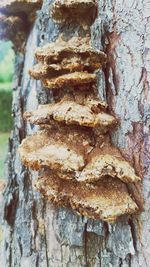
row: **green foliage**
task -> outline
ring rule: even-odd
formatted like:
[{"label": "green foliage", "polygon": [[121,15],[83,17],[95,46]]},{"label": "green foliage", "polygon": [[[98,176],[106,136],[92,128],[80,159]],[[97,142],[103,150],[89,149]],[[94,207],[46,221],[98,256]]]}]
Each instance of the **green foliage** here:
[{"label": "green foliage", "polygon": [[6,132],[9,132],[12,126],[11,108],[12,104],[12,79],[14,68],[14,60],[15,56],[13,51],[11,48],[12,44],[9,42],[4,42],[0,41],[0,179],[5,177],[4,176],[4,164],[7,152],[7,144],[9,135],[10,134]]},{"label": "green foliage", "polygon": [[15,57],[14,52],[11,48],[11,43],[9,42],[0,42],[0,83],[2,83],[11,82],[12,80],[14,68],[14,59]]},{"label": "green foliage", "polygon": [[0,132],[6,132],[10,130],[12,125],[11,109],[12,103],[12,93],[9,89],[8,91],[4,90],[0,90]]},{"label": "green foliage", "polygon": [[9,42],[0,41],[0,61],[2,61],[5,57],[7,53],[8,53],[12,46],[12,44],[13,43]]},{"label": "green foliage", "polygon": [[2,132],[9,131],[11,127],[12,123],[11,113],[12,97],[12,79],[14,68],[14,56],[15,58],[14,52],[11,47],[13,47],[12,46],[11,42],[6,42],[0,41],[0,132]]},{"label": "green foliage", "polygon": [[12,90],[12,82],[9,82],[5,83],[0,83],[0,91],[3,90],[10,90],[8,91]]}]

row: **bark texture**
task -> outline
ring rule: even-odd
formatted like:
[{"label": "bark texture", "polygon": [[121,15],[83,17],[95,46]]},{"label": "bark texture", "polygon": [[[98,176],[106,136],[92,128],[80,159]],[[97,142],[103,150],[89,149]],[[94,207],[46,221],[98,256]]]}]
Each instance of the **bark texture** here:
[{"label": "bark texture", "polygon": [[149,212],[150,202],[150,183],[149,179],[150,167],[149,149],[150,137],[150,112],[149,107],[150,93],[149,89],[150,71],[150,19],[148,14],[149,6],[148,0],[119,0],[113,1],[105,0],[99,1],[99,13],[97,19],[91,28],[92,43],[94,47],[103,49],[109,57],[109,61],[104,72],[99,71],[99,92],[102,98],[107,100],[110,108],[120,119],[121,123],[117,131],[112,134],[112,139],[115,145],[119,146],[126,157],[133,161],[137,174],[143,175],[143,183],[145,203],[145,210],[142,214],[131,219],[127,218],[117,223],[112,225],[98,221],[88,220],[84,217],[78,216],[69,209],[59,209],[43,201],[33,187],[33,183],[38,174],[25,169],[21,163],[17,152],[18,146],[26,135],[35,132],[37,128],[23,122],[23,112],[36,109],[38,105],[51,102],[54,96],[48,91],[44,90],[40,82],[30,78],[27,71],[33,66],[35,47],[40,46],[55,40],[62,31],[68,37],[79,34],[84,37],[88,31],[79,26],[59,26],[49,19],[49,8],[53,1],[45,0],[27,40],[25,57],[18,54],[16,58],[13,97],[13,109],[14,125],[11,139],[9,143],[8,166],[8,182],[4,197],[4,237],[3,252],[0,261],[2,267],[131,267],[148,267],[150,263],[150,238],[149,234],[150,228]]}]

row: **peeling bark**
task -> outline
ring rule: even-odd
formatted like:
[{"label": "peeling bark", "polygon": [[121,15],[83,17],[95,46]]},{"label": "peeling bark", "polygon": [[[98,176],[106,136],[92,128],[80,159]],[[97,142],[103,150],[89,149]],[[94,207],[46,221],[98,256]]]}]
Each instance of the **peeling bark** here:
[{"label": "peeling bark", "polygon": [[50,91],[44,89],[39,81],[35,81],[29,77],[28,70],[33,66],[35,47],[40,46],[55,40],[63,32],[68,38],[79,33],[83,37],[88,31],[79,26],[59,26],[49,19],[49,5],[54,1],[46,0],[29,35],[27,43],[25,58],[18,54],[16,58],[13,97],[13,109],[14,125],[11,139],[9,143],[8,166],[8,181],[4,197],[4,250],[0,260],[3,267],[24,267],[28,266],[35,267],[111,267],[148,267],[150,261],[149,212],[150,200],[149,167],[150,163],[149,154],[150,133],[149,132],[150,119],[149,100],[150,96],[149,89],[149,47],[150,23],[148,13],[148,1],[136,0],[99,1],[99,16],[91,28],[92,43],[96,48],[103,49],[110,59],[103,73],[101,70],[98,75],[99,79],[99,93],[102,98],[107,100],[110,110],[120,118],[120,127],[112,135],[113,144],[119,146],[124,156],[131,160],[138,174],[144,176],[143,183],[145,203],[143,213],[129,220],[127,218],[117,223],[112,225],[98,221],[88,220],[84,217],[78,216],[69,209],[59,209],[43,201],[33,187],[33,183],[39,173],[29,171],[22,166],[17,152],[18,146],[26,135],[35,132],[37,128],[23,122],[23,112],[36,109],[38,105],[52,102],[53,97]]}]

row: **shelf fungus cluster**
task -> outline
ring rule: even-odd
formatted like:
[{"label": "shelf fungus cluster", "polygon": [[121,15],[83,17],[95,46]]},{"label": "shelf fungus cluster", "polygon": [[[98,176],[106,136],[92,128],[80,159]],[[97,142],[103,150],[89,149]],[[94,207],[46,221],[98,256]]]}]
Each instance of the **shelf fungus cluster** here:
[{"label": "shelf fungus cluster", "polygon": [[94,71],[103,66],[106,62],[106,56],[103,52],[95,50],[91,47],[90,40],[87,36],[87,38],[74,37],[69,40],[65,41],[61,35],[56,41],[56,42],[48,44],[40,48],[39,47],[35,53],[35,56],[38,62],[29,72],[31,76],[35,79],[40,79],[45,87],[53,90],[56,89],[62,89],[62,87],[69,87],[76,86],[80,89],[86,86],[88,89],[88,86],[95,84],[97,79]]},{"label": "shelf fungus cluster", "polygon": [[[97,79],[95,71],[101,68],[106,64],[107,58],[104,52],[94,50],[91,46],[90,40],[87,36],[83,38],[75,37],[65,41],[61,35],[55,42],[46,45],[37,49],[35,53],[37,63],[29,72],[34,79],[40,79],[45,87],[52,90],[55,102],[45,105],[40,105],[37,110],[24,113],[24,119],[32,124],[39,125],[40,130],[35,134],[24,139],[19,148],[21,159],[25,166],[35,170],[40,170],[41,175],[36,182],[36,188],[46,199],[60,206],[70,207],[79,213],[94,219],[99,219],[110,222],[114,221],[121,216],[135,213],[139,209],[132,195],[128,194],[127,183],[135,183],[140,181],[140,177],[137,176],[134,169],[128,161],[124,158],[119,150],[110,142],[109,132],[117,126],[118,122],[117,118],[109,112],[107,104],[98,97],[96,86]],[[71,1],[56,1],[54,5],[54,11],[59,10],[58,14],[61,18],[61,10],[69,10],[72,12],[72,8],[87,7],[93,6],[95,9],[95,1]]]},{"label": "shelf fungus cluster", "polygon": [[26,37],[27,30],[29,29],[30,24],[34,21],[36,12],[36,10],[40,8],[42,3],[42,0],[1,0],[0,3],[0,39],[7,41],[8,40],[12,41],[14,45],[15,50],[22,51],[22,48],[24,44]]}]

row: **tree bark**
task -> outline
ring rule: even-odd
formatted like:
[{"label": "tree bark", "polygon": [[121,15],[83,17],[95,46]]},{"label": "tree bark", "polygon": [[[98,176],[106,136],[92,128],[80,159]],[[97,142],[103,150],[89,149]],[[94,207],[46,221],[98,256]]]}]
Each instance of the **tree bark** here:
[{"label": "tree bark", "polygon": [[78,26],[58,26],[49,17],[50,4],[54,1],[44,0],[42,8],[38,13],[37,18],[28,37],[25,56],[16,55],[13,97],[13,113],[14,123],[12,136],[9,142],[8,167],[8,181],[4,197],[4,238],[3,251],[0,261],[2,267],[148,267],[150,263],[150,218],[149,214],[150,200],[149,164],[150,166],[149,149],[150,139],[149,134],[150,114],[149,105],[150,93],[149,89],[150,71],[149,59],[150,55],[150,18],[148,14],[148,0],[118,0],[112,1],[106,0],[98,1],[99,7],[99,15],[90,30],[93,46],[103,50],[107,53],[109,60],[105,70],[99,72],[99,92],[102,98],[107,100],[110,108],[120,119],[120,125],[117,131],[112,133],[113,143],[119,147],[125,156],[132,161],[137,172],[143,176],[143,191],[145,202],[144,206],[145,210],[142,214],[129,219],[127,218],[113,225],[99,221],[94,221],[78,215],[68,209],[57,208],[49,203],[45,203],[33,187],[34,180],[39,176],[37,172],[29,171],[21,164],[17,150],[19,145],[24,137],[36,131],[37,127],[26,124],[23,120],[23,112],[32,110],[37,108],[38,104],[54,101],[51,92],[45,90],[40,83],[30,78],[27,70],[33,66],[35,47],[43,45],[48,42],[54,41],[61,32],[68,37],[79,34],[83,36],[89,32]]}]

